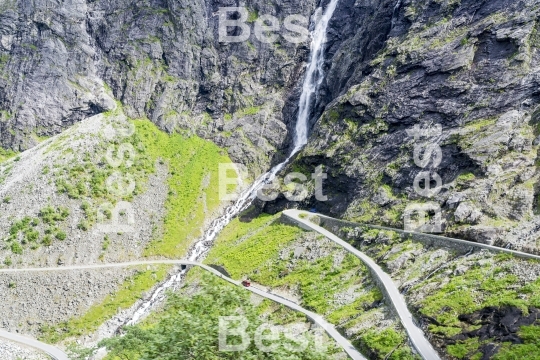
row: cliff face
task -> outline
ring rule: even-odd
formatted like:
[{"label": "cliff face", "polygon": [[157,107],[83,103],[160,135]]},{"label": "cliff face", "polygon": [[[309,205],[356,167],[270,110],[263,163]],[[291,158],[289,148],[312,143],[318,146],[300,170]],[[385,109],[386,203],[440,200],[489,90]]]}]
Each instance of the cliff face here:
[{"label": "cliff face", "polygon": [[[296,161],[297,168],[310,169],[317,164],[326,164],[329,175],[326,187],[331,201],[323,203],[309,202],[321,210],[366,222],[403,226],[403,213],[407,205],[432,201],[442,208],[442,228],[448,233],[477,241],[494,242],[536,252],[538,171],[536,166],[538,145],[538,80],[539,62],[537,22],[539,2],[535,1],[419,1],[379,2],[350,5],[343,3],[332,24],[332,39],[328,47],[326,84],[321,90],[320,103],[326,107],[314,126],[309,144]],[[415,178],[421,171],[431,171],[431,187],[435,187],[436,173],[441,177],[442,190],[433,196],[421,196],[413,187]],[[419,154],[421,160],[428,143],[441,149],[440,164],[433,158],[424,169],[413,161],[415,146],[424,143]],[[433,129],[431,136],[414,138],[411,131],[415,129]]]},{"label": "cliff face", "polygon": [[[126,115],[135,118],[147,117],[167,131],[184,130],[212,140],[221,146],[226,147],[233,158],[252,164],[255,171],[260,172],[266,168],[274,155],[284,148],[289,126],[297,95],[294,90],[302,73],[302,63],[309,50],[309,43],[293,44],[280,38],[273,44],[262,43],[253,36],[246,42],[226,44],[218,42],[218,8],[237,4],[224,1],[116,1],[30,2],[23,0],[13,0],[0,4],[0,105],[2,109],[1,146],[22,150],[34,146],[41,137],[55,134],[84,118],[111,109],[114,105],[104,90],[104,83],[110,87],[115,98],[125,105]],[[273,14],[281,20],[291,14],[300,14],[308,18],[314,9],[314,1],[295,0],[244,4],[249,12],[249,21],[253,31],[253,20],[260,14]]]},{"label": "cliff face", "polygon": [[[312,132],[309,144],[292,166],[308,171],[323,163],[330,175],[325,184],[330,200],[322,204],[310,199],[305,205],[358,220],[403,226],[403,212],[410,203],[432,201],[442,208],[443,230],[456,236],[536,251],[535,233],[540,224],[536,218],[537,198],[538,101],[538,1],[409,0],[340,1],[329,27],[324,80],[312,114]],[[239,5],[231,2],[162,0],[135,2],[77,1],[62,4],[11,0],[0,5],[0,67],[1,145],[19,150],[34,146],[41,137],[55,134],[84,118],[113,108],[115,99],[121,101],[129,118],[147,117],[166,131],[176,130],[206,138],[226,149],[233,160],[247,164],[256,173],[261,173],[287,153],[297,111],[296,106],[309,43],[294,44],[281,39],[271,44],[260,42],[252,35],[248,41],[231,44],[218,42],[218,7]],[[272,14],[282,20],[291,13],[309,17],[318,5],[315,1],[294,0],[239,4],[247,7],[250,26],[259,15]],[[420,172],[428,170],[441,176],[442,190],[431,197],[421,196],[412,186]],[[424,141],[441,148],[440,163],[431,161],[424,169],[413,162],[414,147]],[[441,129],[435,136],[413,139],[411,129]]]}]

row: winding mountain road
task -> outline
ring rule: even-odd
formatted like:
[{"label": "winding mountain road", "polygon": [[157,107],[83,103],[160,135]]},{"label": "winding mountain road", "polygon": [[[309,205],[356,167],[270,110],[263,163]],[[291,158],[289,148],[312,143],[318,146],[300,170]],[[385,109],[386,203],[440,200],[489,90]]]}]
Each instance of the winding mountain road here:
[{"label": "winding mountain road", "polygon": [[314,215],[305,211],[297,210],[287,210],[283,212],[285,216],[305,229],[315,231],[323,235],[357,257],[368,266],[378,281],[393,306],[405,329],[413,346],[423,359],[428,360],[441,360],[439,355],[427,339],[423,331],[416,325],[404,299],[394,282],[387,273],[383,271],[381,267],[371,258],[334,234],[327,230],[311,222],[306,218],[302,218],[301,215],[305,217]]},{"label": "winding mountain road", "polygon": [[69,360],[68,356],[63,352],[59,349],[53,346],[46,344],[34,339],[24,336],[18,334],[12,333],[2,330],[0,330],[0,338],[12,341],[23,345],[28,346],[41,351],[54,359],[59,360]]},{"label": "winding mountain road", "polygon": [[[243,288],[256,294],[276,302],[284,305],[293,310],[298,311],[304,314],[315,323],[326,331],[328,335],[334,339],[353,360],[367,360],[364,356],[354,348],[352,344],[338,332],[335,327],[326,321],[319,315],[305,309],[291,301],[281,297],[264,291],[255,287],[243,287],[241,283],[226,276],[217,270],[209,266],[200,263],[184,260],[153,260],[148,261],[140,261],[121,263],[100,264],[88,265],[76,265],[60,267],[40,268],[12,269],[0,269],[0,274],[23,272],[47,272],[115,268],[146,265],[161,265],[165,264],[178,265],[198,266],[230,283]],[[67,355],[60,350],[54,347],[26,337],[0,330],[0,338],[16,341],[20,343],[37,349],[43,351],[57,360],[68,360]]]},{"label": "winding mountain road", "polygon": [[374,229],[390,231],[406,235],[410,235],[413,239],[426,239],[442,246],[447,246],[449,243],[466,247],[473,247],[488,250],[493,252],[510,254],[516,257],[527,259],[540,260],[540,256],[533,254],[486,244],[479,243],[460,239],[426,233],[411,231],[383,226],[359,223],[334,218],[321,214],[315,214],[322,219],[327,219],[354,226],[365,226]]}]

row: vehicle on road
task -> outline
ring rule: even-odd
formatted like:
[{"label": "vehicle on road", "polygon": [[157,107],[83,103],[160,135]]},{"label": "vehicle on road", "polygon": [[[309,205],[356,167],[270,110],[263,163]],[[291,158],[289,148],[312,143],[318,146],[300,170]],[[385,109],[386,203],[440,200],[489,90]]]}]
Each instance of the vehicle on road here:
[{"label": "vehicle on road", "polygon": [[245,287],[249,287],[251,286],[251,282],[248,280],[244,280],[243,282],[242,280],[242,285]]}]

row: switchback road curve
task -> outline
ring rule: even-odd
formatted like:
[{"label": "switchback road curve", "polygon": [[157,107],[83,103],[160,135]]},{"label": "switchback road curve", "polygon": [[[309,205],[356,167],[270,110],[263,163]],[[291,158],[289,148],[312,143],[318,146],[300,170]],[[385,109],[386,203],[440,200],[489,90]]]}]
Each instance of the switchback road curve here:
[{"label": "switchback road curve", "polygon": [[[301,312],[315,323],[326,331],[328,335],[334,339],[353,360],[367,360],[360,352],[329,323],[319,315],[305,309],[291,301],[281,297],[264,291],[255,287],[243,287],[241,283],[226,276],[217,270],[209,266],[195,262],[183,260],[150,260],[148,261],[138,261],[121,263],[83,265],[76,265],[59,267],[41,268],[11,269],[0,269],[0,274],[23,272],[51,272],[77,270],[116,268],[146,265],[160,265],[164,264],[179,265],[197,266],[217,276],[230,283],[241,287],[258,295],[284,305],[293,310]],[[16,341],[23,344],[37,349],[43,351],[57,360],[68,360],[68,356],[59,349],[32,339],[0,330],[0,338]]]}]

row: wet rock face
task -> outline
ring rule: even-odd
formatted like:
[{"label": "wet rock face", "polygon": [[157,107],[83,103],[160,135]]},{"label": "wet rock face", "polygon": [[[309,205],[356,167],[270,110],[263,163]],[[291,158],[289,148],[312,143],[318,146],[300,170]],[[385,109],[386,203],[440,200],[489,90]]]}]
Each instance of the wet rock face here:
[{"label": "wet rock face", "polygon": [[489,307],[470,314],[460,315],[458,319],[472,325],[481,326],[477,329],[472,331],[462,333],[453,337],[450,343],[461,340],[476,337],[481,341],[491,341],[480,348],[483,354],[482,359],[490,359],[498,352],[499,344],[503,343],[522,344],[523,340],[519,336],[518,332],[522,326],[528,326],[538,324],[537,320],[540,315],[540,309],[533,308],[529,310],[529,314],[525,315],[519,308],[511,307],[503,307],[499,308]]}]

